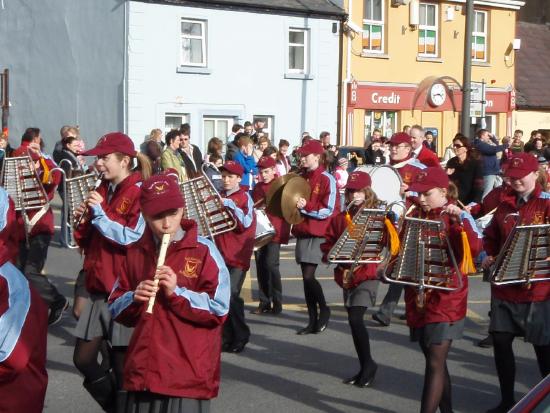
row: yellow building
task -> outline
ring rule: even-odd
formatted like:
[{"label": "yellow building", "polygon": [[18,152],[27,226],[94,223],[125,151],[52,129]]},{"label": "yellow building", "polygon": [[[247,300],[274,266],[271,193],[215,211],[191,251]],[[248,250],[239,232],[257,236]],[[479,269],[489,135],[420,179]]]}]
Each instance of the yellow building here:
[{"label": "yellow building", "polygon": [[[401,130],[404,125],[420,124],[436,134],[438,154],[442,156],[445,148],[460,129],[460,114],[462,103],[461,85],[463,76],[465,17],[465,0],[430,1],[408,0],[345,0],[349,18],[345,30],[343,49],[343,99],[341,119],[342,144],[362,146],[375,128],[380,128],[386,137]],[[472,82],[485,82],[486,92],[485,123],[487,128],[499,136],[511,134],[515,95],[514,88],[514,65],[516,12],[525,2],[513,0],[476,0],[473,36]]]}]

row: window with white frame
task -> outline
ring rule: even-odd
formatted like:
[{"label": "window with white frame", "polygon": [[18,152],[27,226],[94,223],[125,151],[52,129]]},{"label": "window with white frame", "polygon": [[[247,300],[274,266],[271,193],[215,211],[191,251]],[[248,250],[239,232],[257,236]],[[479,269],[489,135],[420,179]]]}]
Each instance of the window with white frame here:
[{"label": "window with white frame", "polygon": [[253,124],[254,124],[258,121],[263,121],[264,123],[262,132],[271,140],[271,141],[273,145],[274,131],[274,116],[268,115],[253,115]]},{"label": "window with white frame", "polygon": [[206,39],[206,21],[189,19],[185,18],[181,20],[181,42],[180,65],[184,66],[207,67]]},{"label": "window with white frame", "polygon": [[289,28],[288,37],[288,51],[289,55],[288,62],[288,73],[299,73],[303,74],[308,73],[308,52],[309,32],[307,29],[293,28]]},{"label": "window with white frame", "polygon": [[424,57],[434,57],[438,56],[438,7],[436,4],[424,3],[420,3],[419,10],[419,32],[418,55]]},{"label": "window with white frame", "polygon": [[189,114],[183,113],[165,113],[164,131],[165,133],[173,129],[179,129],[183,123],[189,123],[190,119]]},{"label": "window with white frame", "polygon": [[476,9],[474,19],[474,26],[472,34],[472,57],[473,61],[483,62],[487,62],[487,19],[488,13],[485,11],[477,11]]},{"label": "window with white frame", "polygon": [[363,51],[370,53],[382,53],[384,50],[384,0],[364,0],[363,31],[362,45]]},{"label": "window with white frame", "polygon": [[231,131],[231,128],[235,122],[235,119],[232,117],[216,116],[209,117],[203,117],[203,142],[207,142],[213,137],[221,138],[224,142]]}]

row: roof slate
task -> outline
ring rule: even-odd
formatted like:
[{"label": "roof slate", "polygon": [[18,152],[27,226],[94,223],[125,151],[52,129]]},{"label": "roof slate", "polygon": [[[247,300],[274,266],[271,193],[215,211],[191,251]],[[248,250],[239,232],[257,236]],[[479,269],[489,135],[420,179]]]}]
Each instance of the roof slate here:
[{"label": "roof slate", "polygon": [[196,7],[200,7],[217,8],[221,7],[239,9],[248,9],[254,11],[273,12],[271,13],[281,12],[312,15],[331,17],[342,17],[346,15],[345,11],[341,6],[341,0],[136,0],[143,2],[169,4]]},{"label": "roof slate", "polygon": [[518,22],[517,27],[516,36],[521,39],[521,49],[515,52],[515,86],[517,91],[516,100],[516,106],[520,109],[535,108],[550,108],[550,27],[546,25],[523,22]]}]

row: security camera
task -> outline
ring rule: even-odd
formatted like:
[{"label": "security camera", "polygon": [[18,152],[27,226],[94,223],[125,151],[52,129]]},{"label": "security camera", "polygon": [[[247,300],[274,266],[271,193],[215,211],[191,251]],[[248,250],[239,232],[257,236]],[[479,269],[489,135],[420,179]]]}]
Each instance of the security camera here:
[{"label": "security camera", "polygon": [[364,31],[359,26],[352,21],[347,21],[346,24],[352,31],[358,34],[362,33]]}]

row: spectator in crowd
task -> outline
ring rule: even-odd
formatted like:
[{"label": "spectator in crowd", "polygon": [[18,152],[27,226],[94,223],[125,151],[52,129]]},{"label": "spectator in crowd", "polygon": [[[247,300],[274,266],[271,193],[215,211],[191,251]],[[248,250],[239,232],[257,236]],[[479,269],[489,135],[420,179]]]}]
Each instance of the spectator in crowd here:
[{"label": "spectator in crowd", "polygon": [[339,193],[340,197],[340,206],[341,210],[345,210],[345,189],[349,174],[347,170],[349,165],[347,158],[343,157],[338,159],[337,164],[335,168],[334,175],[336,182],[337,189]]},{"label": "spectator in crowd", "polygon": [[514,135],[510,147],[511,152],[514,153],[523,152],[524,150],[524,144],[522,140],[523,135],[523,131],[519,129],[518,129],[514,131]]},{"label": "spectator in crowd", "polygon": [[277,154],[277,163],[276,168],[279,176],[283,176],[289,172],[291,167],[290,159],[287,154],[290,144],[287,140],[281,139],[279,142],[279,150]]},{"label": "spectator in crowd", "polygon": [[253,154],[255,162],[256,162],[262,157],[264,150],[268,148],[271,144],[270,139],[265,136],[261,136],[263,137],[258,138],[256,147],[254,150]]},{"label": "spectator in crowd", "polygon": [[404,125],[402,129],[402,132],[404,132],[410,135],[410,131],[411,127],[410,125]]},{"label": "spectator in crowd", "polygon": [[254,130],[252,123],[249,121],[245,121],[244,126],[244,133],[250,136],[253,134]]},{"label": "spectator in crowd", "polygon": [[323,154],[321,156],[321,163],[328,172],[334,175],[335,167],[336,169],[337,161],[336,156],[334,152],[329,150],[325,150]]},{"label": "spectator in crowd", "polygon": [[533,130],[530,135],[530,139],[529,140],[524,146],[524,152],[528,153],[534,149],[534,141],[537,139],[541,139],[542,137],[542,133],[538,130]]},{"label": "spectator in crowd", "polygon": [[541,157],[545,157],[547,160],[550,159],[550,150],[546,144],[543,138],[537,138],[533,140],[533,147],[529,152],[538,158]]},{"label": "spectator in crowd", "polygon": [[507,148],[502,151],[502,155],[500,159],[501,166],[502,165],[503,165],[512,157],[513,153],[511,149],[510,148],[511,140],[510,136],[506,136],[501,139],[501,144],[506,146]]},{"label": "spectator in crowd", "polygon": [[437,150],[436,145],[434,138],[433,132],[429,131],[426,131],[425,133],[425,137],[424,144],[428,149],[437,154]]},{"label": "spectator in crowd", "polygon": [[254,159],[253,152],[254,148],[251,137],[246,134],[238,134],[238,142],[239,152],[236,153],[233,160],[237,163],[241,165],[244,171],[242,177],[240,184],[241,187],[248,191],[253,189],[255,178],[258,173],[256,162]]},{"label": "spectator in crowd", "polygon": [[446,163],[446,169],[450,179],[458,189],[458,199],[462,204],[466,206],[472,203],[480,204],[483,191],[483,168],[479,154],[472,146],[468,138],[461,135],[453,139],[453,148],[456,156],[452,158]]},{"label": "spectator in crowd", "polygon": [[206,162],[208,162],[210,155],[214,155],[214,154],[219,156],[222,157],[223,149],[223,144],[222,140],[216,137],[212,137],[208,142],[207,147],[207,152],[204,158]]},{"label": "spectator in crowd", "polygon": [[233,160],[235,153],[239,151],[237,144],[238,139],[237,135],[244,133],[244,127],[239,124],[233,124],[232,131],[228,138],[226,152],[226,157],[225,155],[226,160]]},{"label": "spectator in crowd", "polygon": [[214,153],[209,155],[207,162],[205,162],[204,172],[207,177],[219,193],[223,190],[223,182],[221,173],[219,169],[223,164],[223,158],[219,155]]},{"label": "spectator in crowd", "polygon": [[310,136],[309,132],[304,132],[302,133],[301,144],[302,146],[308,141],[312,139],[314,139]]},{"label": "spectator in crowd", "polygon": [[148,157],[151,163],[153,172],[155,174],[159,174],[162,170],[161,161],[161,157],[165,144],[162,140],[163,133],[161,129],[155,128],[151,132],[147,140],[140,145],[140,151]]},{"label": "spectator in crowd", "polygon": [[10,157],[13,150],[10,145],[8,140],[8,136],[1,133],[0,136],[0,171],[1,169],[3,164],[3,160],[8,157]]},{"label": "spectator in crowd", "polygon": [[263,151],[262,156],[267,156],[272,157],[276,162],[277,158],[277,155],[278,151],[276,147],[273,146],[269,146]]},{"label": "spectator in crowd", "polygon": [[252,140],[254,145],[258,145],[260,137],[264,136],[264,128],[266,123],[265,119],[261,118],[256,118],[252,127],[253,129],[251,134],[250,132],[250,136]]},{"label": "spectator in crowd", "polygon": [[179,151],[184,162],[187,175],[189,178],[193,178],[199,175],[201,170],[202,162],[203,158],[200,149],[195,145],[190,143],[190,125],[186,123],[181,125],[180,130],[180,135],[181,139]]},{"label": "spectator in crowd", "polygon": [[60,130],[60,140],[56,142],[52,155],[54,162],[58,164],[61,158],[61,154],[63,150],[63,142],[62,144],[63,139],[69,137],[73,137],[80,138],[80,133],[78,127],[69,125],[64,125]]},{"label": "spectator in crowd", "polygon": [[436,154],[429,149],[424,145],[425,138],[425,134],[423,128],[419,125],[413,125],[410,129],[410,133],[413,151],[412,156],[414,157],[421,163],[428,167],[440,167],[440,163],[438,158]]},{"label": "spectator in crowd", "polygon": [[386,158],[382,149],[382,141],[379,139],[373,139],[370,144],[365,151],[365,164],[370,165],[381,165],[386,163],[387,158]]},{"label": "spectator in crowd", "polygon": [[326,131],[324,131],[320,133],[319,139],[324,149],[326,150],[332,144],[330,143],[331,137],[330,132]]},{"label": "spectator in crowd", "polygon": [[188,177],[182,157],[179,151],[181,140],[180,132],[177,130],[170,130],[165,137],[166,147],[161,156],[161,165],[163,170],[166,170],[170,168],[174,169],[177,173],[180,181],[184,181],[188,179]]},{"label": "spectator in crowd", "polygon": [[496,154],[508,148],[504,145],[499,145],[495,138],[491,136],[490,132],[485,129],[480,129],[476,134],[473,146],[481,153],[481,157],[483,164],[483,173],[484,185],[482,198],[486,196],[492,189],[500,185],[502,181],[500,177],[500,166]]}]

